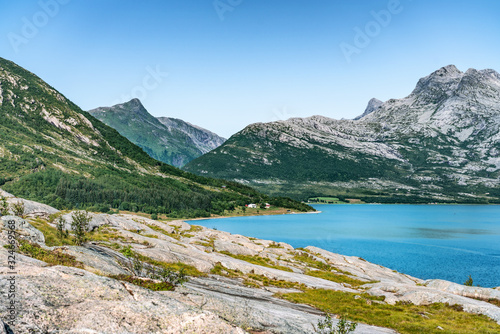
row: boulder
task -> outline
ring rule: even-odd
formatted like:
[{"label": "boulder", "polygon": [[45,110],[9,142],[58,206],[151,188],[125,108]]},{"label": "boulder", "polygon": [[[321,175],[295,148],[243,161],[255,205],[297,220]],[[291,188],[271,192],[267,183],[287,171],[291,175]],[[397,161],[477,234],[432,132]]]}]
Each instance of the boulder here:
[{"label": "boulder", "polygon": [[0,239],[3,244],[8,244],[8,231],[12,228],[9,226],[14,226],[16,233],[16,238],[20,238],[32,242],[44,244],[45,242],[45,238],[42,232],[41,232],[25,220],[22,218],[15,216],[2,216],[0,220],[0,226],[1,234]]}]

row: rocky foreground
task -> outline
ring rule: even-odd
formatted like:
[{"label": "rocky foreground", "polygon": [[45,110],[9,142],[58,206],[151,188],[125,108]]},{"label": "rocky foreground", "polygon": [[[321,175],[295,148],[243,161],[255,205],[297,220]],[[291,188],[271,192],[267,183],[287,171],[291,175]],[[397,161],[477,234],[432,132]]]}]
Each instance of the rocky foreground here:
[{"label": "rocky foreground", "polygon": [[[74,256],[77,267],[53,265],[16,253],[17,317],[13,326],[8,325],[7,277],[12,268],[8,268],[8,249],[0,247],[1,294],[0,315],[5,329],[0,325],[0,333],[314,333],[314,326],[325,314],[310,306],[292,303],[278,297],[278,293],[299,292],[308,289],[321,289],[366,295],[386,297],[380,303],[395,304],[400,302],[424,305],[443,303],[462,306],[465,312],[485,315],[500,324],[500,308],[487,300],[500,301],[500,290],[465,286],[441,280],[421,280],[366,261],[360,258],[336,254],[314,247],[295,249],[288,244],[256,239],[191,225],[181,221],[161,222],[135,215],[117,214],[92,214],[90,225],[94,238],[82,246],[47,246],[48,240],[41,230],[56,229],[51,217],[62,216],[70,224],[72,218],[70,212],[61,212],[51,207],[31,201],[16,199],[3,191],[9,202],[24,201],[26,218],[11,216],[0,217],[0,246],[8,245],[7,221],[14,220],[19,239],[34,241],[44,249]],[[124,248],[154,263],[178,263],[195,268],[200,273],[173,291],[153,291],[109,276],[130,274],[130,269],[123,265],[127,260]],[[324,266],[357,284],[341,283],[313,276],[313,272]],[[372,326],[359,323],[355,333],[397,333],[391,329]]]}]

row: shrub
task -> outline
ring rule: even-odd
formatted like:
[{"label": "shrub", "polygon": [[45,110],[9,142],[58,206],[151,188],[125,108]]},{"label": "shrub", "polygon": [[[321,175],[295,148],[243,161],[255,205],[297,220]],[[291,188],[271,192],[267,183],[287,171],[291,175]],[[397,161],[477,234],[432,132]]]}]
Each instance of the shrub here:
[{"label": "shrub", "polygon": [[23,201],[20,200],[16,202],[11,204],[11,211],[12,211],[14,215],[19,217],[24,218],[25,210],[25,206]]},{"label": "shrub", "polygon": [[91,221],[91,217],[89,216],[87,211],[77,211],[72,214],[73,223],[72,221],[71,225],[74,236],[74,241],[77,245],[81,245],[87,241],[87,233],[89,229],[89,222]]},{"label": "shrub", "polygon": [[66,221],[63,217],[59,217],[56,224],[57,232],[57,236],[61,239],[63,239],[69,235],[68,231],[65,229]]},{"label": "shrub", "polygon": [[353,332],[356,328],[358,324],[348,321],[343,315],[335,328],[333,320],[330,314],[326,314],[325,319],[319,321],[315,330],[316,333],[325,334],[347,334]]},{"label": "shrub", "polygon": [[181,267],[179,271],[175,271],[170,268],[160,267],[150,264],[145,264],[140,259],[147,260],[147,258],[134,252],[130,246],[120,250],[127,258],[124,262],[122,259],[119,263],[136,277],[140,277],[155,280],[159,280],[173,287],[180,285],[188,281],[186,269]]},{"label": "shrub", "polygon": [[470,274],[469,277],[465,282],[464,285],[467,286],[473,286],[473,280]]},{"label": "shrub", "polygon": [[0,197],[0,216],[10,215],[9,214],[9,206],[7,201],[5,197]]}]

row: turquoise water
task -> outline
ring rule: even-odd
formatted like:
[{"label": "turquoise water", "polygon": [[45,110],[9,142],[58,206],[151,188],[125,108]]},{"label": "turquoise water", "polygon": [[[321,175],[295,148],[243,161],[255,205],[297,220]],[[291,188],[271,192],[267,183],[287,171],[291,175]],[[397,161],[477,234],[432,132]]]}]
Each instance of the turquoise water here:
[{"label": "turquoise water", "polygon": [[200,220],[195,224],[246,236],[285,242],[295,247],[316,246],[339,254],[359,256],[371,262],[385,266],[403,273],[424,279],[439,278],[463,284],[470,274],[475,284],[485,287],[493,287],[500,286],[500,206],[462,205],[313,205],[316,209],[323,212],[316,214],[293,214],[272,216],[244,217],[204,220]]}]

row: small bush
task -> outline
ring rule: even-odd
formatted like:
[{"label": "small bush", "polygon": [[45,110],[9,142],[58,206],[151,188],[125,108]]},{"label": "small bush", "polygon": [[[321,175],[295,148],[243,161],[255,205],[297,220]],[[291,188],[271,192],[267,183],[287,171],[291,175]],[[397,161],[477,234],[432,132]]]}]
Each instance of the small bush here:
[{"label": "small bush", "polygon": [[9,215],[9,206],[7,201],[5,197],[0,197],[0,216],[4,216]]},{"label": "small bush", "polygon": [[356,329],[357,323],[349,322],[343,315],[335,328],[333,320],[330,314],[326,314],[325,319],[319,321],[315,330],[316,333],[325,334],[348,334],[352,332]]},{"label": "small bush", "polygon": [[146,265],[142,261],[151,262],[148,258],[134,252],[130,246],[120,250],[120,252],[126,256],[128,260],[120,261],[122,266],[124,267],[135,276],[161,281],[169,284],[174,287],[182,284],[188,281],[186,269],[181,267],[179,271],[174,271],[173,269],[155,265],[150,263]]},{"label": "small bush", "polygon": [[87,211],[77,211],[72,213],[72,217],[73,221],[71,225],[73,231],[75,244],[80,245],[87,241],[87,233],[89,229],[89,222],[91,221],[91,217],[89,216]]},{"label": "small bush", "polygon": [[465,282],[464,285],[467,286],[473,286],[473,280],[470,274],[468,278]]},{"label": "small bush", "polygon": [[16,202],[11,204],[11,211],[12,211],[14,215],[19,217],[24,218],[25,210],[25,206],[23,201],[20,200]]},{"label": "small bush", "polygon": [[63,239],[69,236],[69,234],[67,230],[65,229],[66,221],[63,217],[59,217],[56,224],[57,232],[57,236],[61,239]]}]

